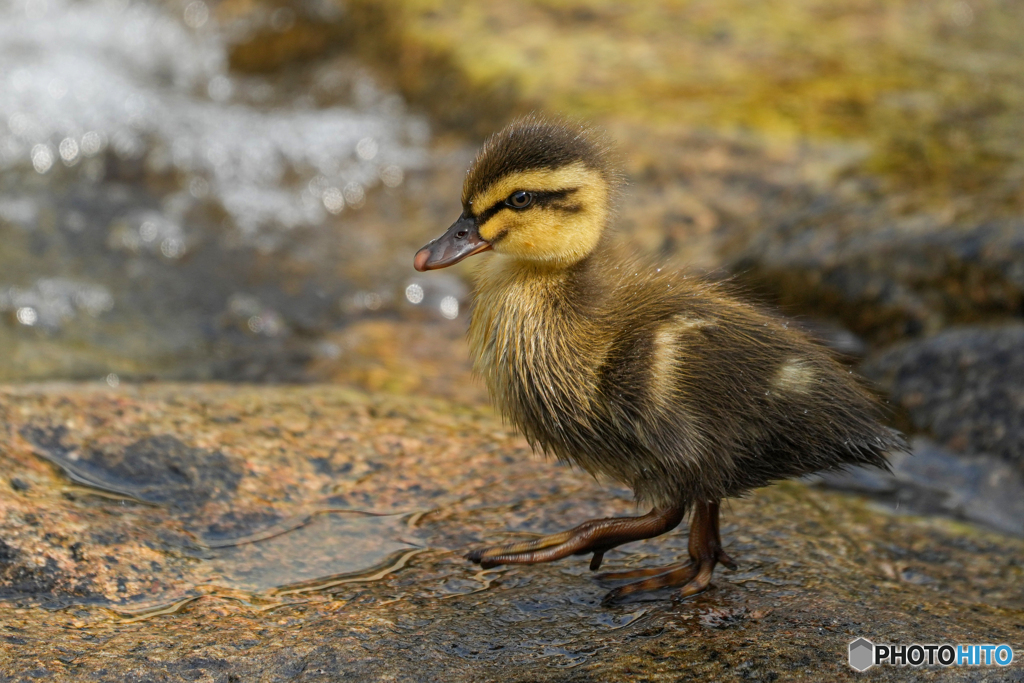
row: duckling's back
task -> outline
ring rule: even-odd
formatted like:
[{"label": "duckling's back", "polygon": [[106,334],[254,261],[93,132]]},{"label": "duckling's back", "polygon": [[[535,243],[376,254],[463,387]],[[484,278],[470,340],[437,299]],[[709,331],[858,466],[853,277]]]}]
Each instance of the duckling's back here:
[{"label": "duckling's back", "polygon": [[784,321],[728,296],[716,285],[618,257],[605,246],[570,269],[549,269],[494,257],[480,273],[469,339],[477,370],[483,375],[498,409],[536,446],[595,474],[606,474],[632,487],[639,500],[657,505],[719,500],[782,479],[855,464],[886,466],[885,452],[906,448],[900,436],[879,424],[877,404],[828,352]]}]

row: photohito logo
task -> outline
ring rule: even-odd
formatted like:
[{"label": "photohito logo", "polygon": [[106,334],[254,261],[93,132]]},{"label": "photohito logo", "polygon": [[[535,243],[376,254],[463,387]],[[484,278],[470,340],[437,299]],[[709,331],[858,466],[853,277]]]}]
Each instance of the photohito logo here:
[{"label": "photohito logo", "polygon": [[940,665],[945,667],[952,666],[1010,666],[1014,657],[1013,649],[1006,644],[994,645],[913,644],[909,645],[876,644],[865,638],[859,638],[849,643],[849,663],[852,668],[862,672],[874,665],[886,664],[904,666]]}]

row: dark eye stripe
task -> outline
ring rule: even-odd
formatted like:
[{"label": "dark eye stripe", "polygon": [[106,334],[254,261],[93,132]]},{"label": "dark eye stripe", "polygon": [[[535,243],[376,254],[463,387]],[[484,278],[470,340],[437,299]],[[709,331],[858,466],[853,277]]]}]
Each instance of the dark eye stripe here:
[{"label": "dark eye stripe", "polygon": [[[552,191],[536,191],[528,190],[534,197],[533,206],[541,206],[556,205],[556,208],[562,208],[557,206],[558,200],[563,199],[577,192],[579,188],[568,188]],[[476,222],[478,227],[482,226],[492,217],[503,209],[512,209],[507,204],[505,199],[501,199],[491,206],[486,209],[476,216]],[[575,212],[579,210],[578,206],[565,207],[571,212]]]},{"label": "dark eye stripe", "polygon": [[542,206],[549,205],[557,205],[558,200],[563,199],[577,192],[579,188],[566,188],[568,189],[546,192],[541,192],[535,193],[534,204]]}]

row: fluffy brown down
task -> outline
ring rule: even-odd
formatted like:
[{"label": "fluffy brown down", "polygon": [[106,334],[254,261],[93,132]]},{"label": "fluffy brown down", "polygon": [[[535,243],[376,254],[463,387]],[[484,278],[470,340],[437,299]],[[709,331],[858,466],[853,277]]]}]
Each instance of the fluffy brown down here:
[{"label": "fluffy brown down", "polygon": [[[731,296],[722,286],[618,253],[604,232],[608,206],[588,217],[586,211],[543,207],[519,214],[498,207],[496,219],[527,235],[530,216],[543,217],[544,235],[523,241],[503,255],[498,242],[478,273],[469,339],[476,369],[484,378],[498,410],[538,448],[593,473],[611,476],[634,489],[638,501],[658,506],[717,501],[778,480],[851,465],[869,464],[887,469],[886,452],[907,448],[900,434],[880,425],[878,404],[830,353],[780,317],[768,314]],[[511,126],[487,143],[467,177],[464,204],[501,182],[512,188],[518,176],[541,186],[520,189],[543,191],[544,171],[565,185],[558,169],[581,163],[610,185],[615,178],[601,160],[601,150],[572,127],[553,139],[550,125],[533,119]],[[586,254],[547,263],[521,251],[550,241],[553,226],[564,224],[567,240],[593,229],[599,234]],[[572,197],[611,197],[613,188],[598,193],[582,187],[569,189]],[[543,153],[552,139],[561,140],[550,156]],[[511,163],[502,164],[501,154],[511,154]]]}]

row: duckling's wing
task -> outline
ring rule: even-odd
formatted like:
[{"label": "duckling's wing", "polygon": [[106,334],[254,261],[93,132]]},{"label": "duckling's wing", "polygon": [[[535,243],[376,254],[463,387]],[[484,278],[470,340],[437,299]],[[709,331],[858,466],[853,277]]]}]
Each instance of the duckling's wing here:
[{"label": "duckling's wing", "polygon": [[603,387],[610,418],[638,447],[629,458],[633,485],[640,496],[657,500],[684,492],[708,501],[737,494],[776,480],[854,464],[886,465],[885,452],[906,448],[900,436],[879,424],[877,403],[828,352],[780,320],[728,299],[695,301],[691,298],[675,312],[621,333],[605,364]]}]

